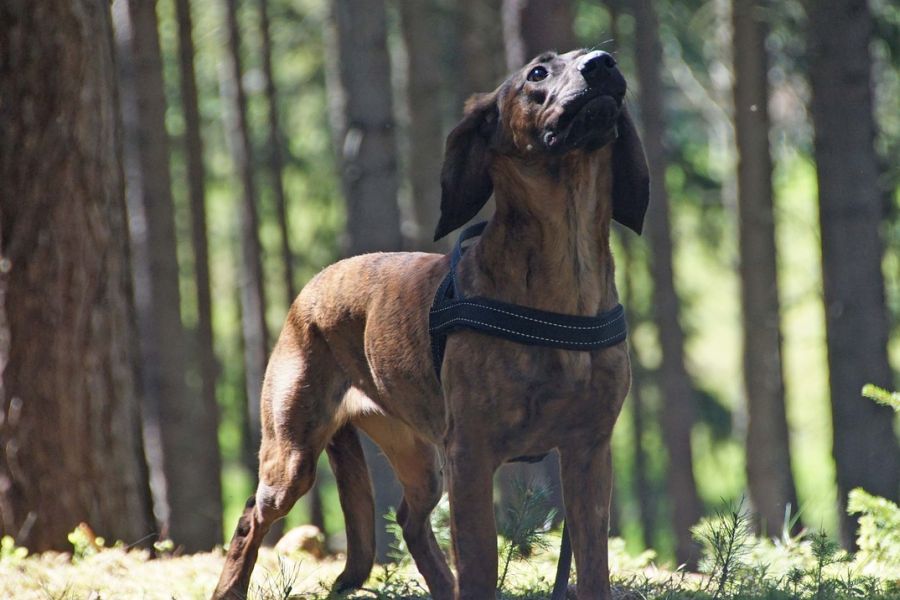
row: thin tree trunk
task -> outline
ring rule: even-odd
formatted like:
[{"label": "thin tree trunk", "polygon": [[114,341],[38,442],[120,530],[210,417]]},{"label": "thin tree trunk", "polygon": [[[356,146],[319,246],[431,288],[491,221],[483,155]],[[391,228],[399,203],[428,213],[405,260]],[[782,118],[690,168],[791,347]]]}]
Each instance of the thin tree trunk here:
[{"label": "thin tree trunk", "polygon": [[416,249],[427,251],[441,251],[443,246],[432,241],[434,229],[438,221],[440,200],[440,174],[442,162],[441,152],[444,142],[441,99],[442,94],[441,51],[440,40],[434,33],[440,25],[438,17],[438,8],[433,0],[400,0],[399,5],[404,42],[406,46],[407,65],[407,100],[409,108],[409,154],[407,162],[412,191],[413,217],[416,225],[414,238]]},{"label": "thin tree trunk", "polygon": [[[284,270],[284,284],[287,308],[291,306],[297,294],[296,286],[294,282],[295,262],[290,242],[291,236],[287,206],[287,201],[283,183],[284,159],[284,140],[280,124],[277,89],[274,76],[268,0],[258,0],[260,19],[260,32],[263,63],[262,73],[265,81],[265,91],[268,108],[268,162],[276,210],[280,229],[282,265]],[[320,486],[318,480],[307,494],[310,517],[310,522],[321,530],[325,530]]]},{"label": "thin tree trunk", "polygon": [[222,525],[221,461],[218,440],[219,411],[216,396],[217,367],[213,343],[211,298],[205,196],[205,173],[198,98],[194,62],[193,26],[189,0],[176,0],[175,4],[178,27],[178,39],[181,99],[185,125],[184,147],[187,164],[187,178],[191,219],[191,231],[194,260],[194,280],[197,302],[196,345],[202,407],[205,417],[199,425],[198,435],[205,447],[193,459],[204,479],[197,484],[207,487],[206,505],[199,509],[212,520],[221,537]]},{"label": "thin tree trunk", "polygon": [[506,48],[507,66],[510,70],[517,69],[536,56],[545,51],[556,51],[562,53],[574,49],[577,45],[573,28],[573,15],[571,0],[503,0],[503,16],[504,38]]},{"label": "thin tree trunk", "polygon": [[281,237],[281,250],[287,300],[287,307],[291,305],[296,295],[296,287],[293,280],[294,268],[293,254],[290,245],[290,232],[286,198],[283,183],[283,137],[280,125],[276,87],[272,62],[272,54],[268,0],[257,0],[260,14],[260,32],[263,63],[262,73],[265,81],[265,93],[268,106],[268,161],[275,204],[279,222]]},{"label": "thin tree trunk", "polygon": [[690,527],[699,520],[702,510],[694,479],[691,443],[691,432],[696,419],[696,410],[692,384],[686,371],[684,357],[684,334],[679,322],[678,300],[674,285],[673,256],[668,199],[665,187],[666,155],[664,143],[666,127],[663,112],[663,93],[660,75],[662,56],[657,17],[650,0],[638,0],[634,3],[636,60],[640,92],[639,104],[643,123],[643,137],[651,175],[651,208],[648,214],[648,233],[652,247],[653,301],[662,355],[660,370],[660,385],[664,399],[662,419],[663,436],[668,453],[667,481],[672,512],[672,524],[676,539],[676,559],[692,568],[696,566],[700,551],[690,535]]},{"label": "thin tree trunk", "polygon": [[765,41],[767,29],[764,20],[764,3],[734,0],[732,4],[734,73],[735,130],[738,153],[738,201],[741,293],[743,326],[744,387],[749,417],[746,442],[747,474],[750,496],[760,529],[770,535],[778,535],[782,530],[786,506],[797,510],[797,497],[791,469],[790,450],[782,370],[782,348],[777,274],[771,162],[768,137],[769,130],[767,64]]},{"label": "thin tree trunk", "polygon": [[883,190],[879,187],[880,172],[874,146],[875,134],[870,51],[873,24],[867,3],[850,0],[824,0],[808,3],[811,106],[815,135],[814,145],[818,182],[826,327],[834,445],[842,541],[848,547],[854,544],[856,519],[846,514],[847,493],[856,487],[896,501],[900,482],[900,457],[890,409],[861,398],[859,389],[868,382],[891,388],[892,378],[887,356],[888,323],[881,266],[884,248],[880,232],[883,215]]},{"label": "thin tree trunk", "polygon": [[503,0],[458,0],[457,5],[457,28],[459,45],[458,60],[455,71],[460,84],[458,105],[460,114],[465,100],[473,93],[493,91],[501,81],[507,70],[505,54],[502,9]]},{"label": "thin tree trunk", "polygon": [[247,118],[247,101],[242,83],[241,36],[237,13],[239,0],[225,0],[229,57],[228,64],[222,75],[222,87],[227,100],[226,125],[232,159],[242,185],[240,220],[241,254],[241,317],[245,374],[246,412],[247,417],[243,443],[243,461],[255,478],[258,470],[258,452],[261,438],[260,397],[269,348],[269,338],[265,318],[266,305],[262,274],[261,248],[258,235],[259,223],[253,165],[253,150]]},{"label": "thin tree trunk", "polygon": [[[117,9],[117,32],[121,41],[119,48],[123,63],[123,110],[133,114],[126,129],[126,159],[135,166],[128,181],[129,206],[138,212],[132,226],[133,244],[143,246],[135,257],[146,257],[146,296],[138,298],[140,328],[146,393],[155,396],[168,508],[168,535],[188,551],[207,550],[221,540],[220,515],[206,512],[221,500],[211,495],[206,483],[215,486],[216,474],[201,470],[196,462],[183,459],[208,454],[210,444],[215,444],[215,431],[204,422],[207,418],[202,400],[194,401],[188,393],[185,378],[185,333],[181,322],[179,280],[174,222],[174,210],[169,169],[169,141],[165,126],[165,99],[155,2],[118,0],[127,4],[127,11]],[[201,437],[201,431],[212,437]]]},{"label": "thin tree trunk", "polygon": [[108,539],[133,543],[153,538],[154,525],[140,427],[141,418],[134,348],[134,311],[131,287],[121,154],[120,122],[110,10],[106,0],[11,0],[0,4],[0,175],[0,363],[0,505],[0,535],[12,535],[17,543],[36,551],[69,549],[67,534],[82,521]]},{"label": "thin tree trunk", "polygon": [[[332,120],[337,126],[337,148],[340,156],[341,182],[347,206],[347,252],[352,255],[367,252],[400,249],[402,245],[399,210],[397,203],[397,158],[384,0],[362,0],[350,3],[337,0],[332,3],[332,16],[335,27],[339,76],[330,80],[340,88],[332,90],[340,101]],[[368,438],[364,437],[363,445],[374,485],[376,518],[376,554],[379,561],[386,561],[391,537],[385,529],[384,515],[390,506],[398,507],[401,496],[399,485],[386,458]]]},{"label": "thin tree trunk", "polygon": [[[631,349],[632,381],[630,396],[632,427],[632,451],[634,458],[634,492],[638,505],[643,540],[645,548],[653,548],[656,528],[656,498],[649,480],[647,452],[644,446],[646,405],[644,401],[643,388],[647,375],[638,358],[633,338],[629,343]],[[624,293],[626,300],[631,307],[628,313],[629,328],[634,330],[642,319],[635,312],[634,307],[637,303],[633,274],[636,266],[632,241],[627,233],[622,237],[624,260],[623,278],[624,282]]]}]

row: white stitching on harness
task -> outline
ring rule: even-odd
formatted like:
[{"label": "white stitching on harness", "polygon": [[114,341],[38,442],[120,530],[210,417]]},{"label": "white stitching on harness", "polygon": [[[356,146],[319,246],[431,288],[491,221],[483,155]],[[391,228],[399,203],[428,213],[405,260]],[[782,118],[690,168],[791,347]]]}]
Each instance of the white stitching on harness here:
[{"label": "white stitching on harness", "polygon": [[[432,315],[462,305],[469,305],[484,308],[510,316],[527,320],[538,323],[566,329],[587,330],[601,329],[609,326],[624,318],[624,313],[609,321],[600,325],[592,326],[576,326],[566,325],[545,321],[527,316],[509,312],[498,308],[472,302],[461,301],[463,302],[457,302],[449,306],[431,311]],[[502,328],[496,327],[501,330],[508,331]],[[460,319],[455,319],[449,322],[452,322]],[[535,339],[545,339],[536,337]],[[523,336],[528,334],[519,334]],[[527,336],[531,338],[536,336]]]},{"label": "white stitching on harness", "polygon": [[[520,336],[542,341],[571,345],[581,345],[585,346],[605,343],[619,337],[619,334],[602,339],[586,342],[568,341],[542,337],[518,332],[491,324],[461,317],[458,317],[441,324],[441,327],[458,322],[463,322],[475,324]],[[433,332],[437,329],[433,328],[428,331]]]}]

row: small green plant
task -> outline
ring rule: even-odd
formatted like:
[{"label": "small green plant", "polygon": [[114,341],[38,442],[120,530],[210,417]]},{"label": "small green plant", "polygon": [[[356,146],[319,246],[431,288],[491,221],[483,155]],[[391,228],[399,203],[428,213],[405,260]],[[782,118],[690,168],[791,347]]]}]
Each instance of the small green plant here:
[{"label": "small green plant", "polygon": [[548,487],[516,482],[516,501],[512,503],[508,509],[506,519],[502,520],[499,533],[504,539],[501,555],[503,566],[498,583],[498,590],[503,590],[510,565],[513,559],[519,558],[524,559],[532,555],[536,549],[544,550],[548,548],[547,534],[557,510],[550,505]]},{"label": "small green plant", "polygon": [[815,562],[813,579],[814,597],[818,600],[826,596],[834,586],[834,582],[824,578],[825,569],[832,565],[849,562],[849,558],[836,542],[832,540],[823,532],[817,532],[811,536],[811,549]]},{"label": "small green plant", "polygon": [[878,572],[888,574],[900,580],[900,508],[890,500],[869,494],[860,487],[849,492],[847,513],[860,515],[857,542],[859,549],[856,556],[857,562],[863,565],[874,563]]},{"label": "small green plant", "polygon": [[84,523],[80,523],[73,531],[68,534],[67,538],[73,547],[73,561],[79,561],[99,553],[105,546],[105,541],[103,537],[96,536],[89,526]]},{"label": "small green plant", "polygon": [[300,563],[287,562],[281,555],[277,555],[277,562],[278,570],[274,575],[267,571],[265,574],[265,579],[263,583],[255,586],[254,595],[257,600],[289,600],[294,597],[292,594],[296,582],[300,574]]},{"label": "small green plant", "polygon": [[701,569],[709,575],[704,590],[708,592],[714,585],[713,600],[721,598],[740,573],[746,566],[745,560],[755,542],[750,515],[744,510],[743,501],[726,511],[717,512],[715,516],[702,520],[693,530],[694,537],[704,546],[704,559],[701,563]]},{"label": "small green plant", "polygon": [[891,407],[896,411],[900,411],[900,393],[895,392],[891,392],[872,384],[867,384],[862,389],[862,395],[880,404]]},{"label": "small green plant", "polygon": [[12,537],[7,535],[2,537],[0,540],[0,563],[15,564],[19,564],[28,557],[28,551],[26,548],[16,546],[15,541]]}]

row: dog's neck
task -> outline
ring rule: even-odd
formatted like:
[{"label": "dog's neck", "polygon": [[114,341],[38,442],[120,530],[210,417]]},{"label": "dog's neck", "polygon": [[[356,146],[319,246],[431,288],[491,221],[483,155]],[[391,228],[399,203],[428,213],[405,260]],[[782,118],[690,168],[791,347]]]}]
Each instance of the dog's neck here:
[{"label": "dog's neck", "polygon": [[472,269],[466,269],[463,280],[467,295],[483,295],[508,302],[556,312],[591,316],[613,307],[618,302],[614,279],[614,267],[609,245],[612,180],[610,164],[611,151],[607,148],[590,155],[575,153],[562,158],[548,169],[548,165],[525,165],[511,161],[497,163],[493,172],[496,211],[472,254]]}]

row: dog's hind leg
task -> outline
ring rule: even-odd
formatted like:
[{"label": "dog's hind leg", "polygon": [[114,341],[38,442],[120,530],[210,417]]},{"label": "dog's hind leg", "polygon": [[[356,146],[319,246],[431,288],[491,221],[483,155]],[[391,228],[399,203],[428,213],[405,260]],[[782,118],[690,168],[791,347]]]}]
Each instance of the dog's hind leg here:
[{"label": "dog's hind leg", "polygon": [[391,463],[403,487],[403,498],[397,511],[397,519],[402,528],[404,539],[416,564],[435,600],[448,600],[453,597],[454,579],[446,560],[436,541],[430,522],[430,514],[439,501],[442,493],[442,481],[436,447],[416,435],[411,429],[397,419],[381,414],[368,414],[356,419],[357,424],[377,443]]},{"label": "dog's hind leg", "polygon": [[330,463],[337,483],[340,502],[344,515],[347,543],[347,558],[345,568],[335,582],[334,591],[343,592],[361,587],[368,578],[374,563],[375,550],[374,505],[372,486],[365,460],[356,429],[348,423],[337,431],[326,448]]},{"label": "dog's hind leg", "polygon": [[336,425],[335,417],[345,383],[326,344],[314,331],[285,326],[268,365],[261,399],[263,428],[260,452],[259,483],[256,493],[248,500],[231,541],[222,574],[212,597],[217,600],[246,598],[252,572],[262,540],[274,522],[286,515],[298,499],[310,489],[315,480],[316,462]]}]

